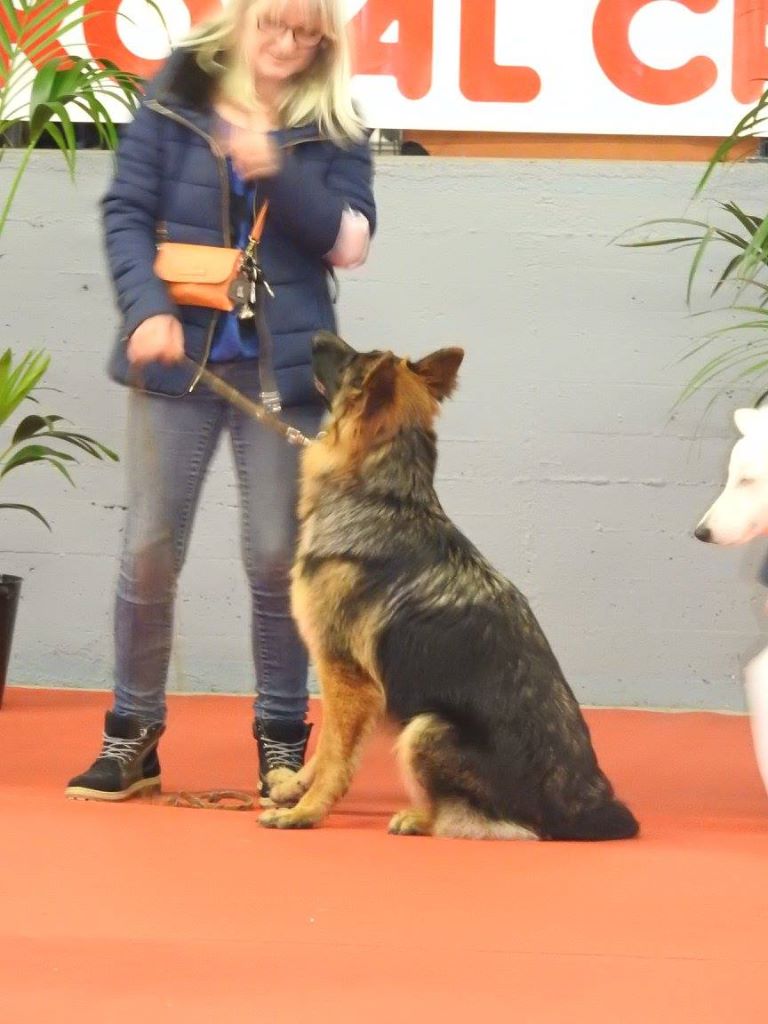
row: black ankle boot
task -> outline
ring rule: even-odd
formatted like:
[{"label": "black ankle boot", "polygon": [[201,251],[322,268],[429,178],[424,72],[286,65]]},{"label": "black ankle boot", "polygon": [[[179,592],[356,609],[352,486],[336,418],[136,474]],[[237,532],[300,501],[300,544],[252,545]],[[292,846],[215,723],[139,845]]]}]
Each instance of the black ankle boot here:
[{"label": "black ankle boot", "polygon": [[106,712],[102,751],[88,770],[70,780],[65,792],[68,798],[113,801],[124,800],[136,794],[160,789],[160,765],[157,750],[158,742],[165,728],[162,724],[144,726],[135,716]]},{"label": "black ankle boot", "polygon": [[256,719],[253,724],[253,733],[258,745],[260,794],[263,800],[269,798],[269,785],[267,781],[268,774],[275,769],[283,768],[295,773],[303,766],[309,737],[312,726],[301,721],[289,721]]}]

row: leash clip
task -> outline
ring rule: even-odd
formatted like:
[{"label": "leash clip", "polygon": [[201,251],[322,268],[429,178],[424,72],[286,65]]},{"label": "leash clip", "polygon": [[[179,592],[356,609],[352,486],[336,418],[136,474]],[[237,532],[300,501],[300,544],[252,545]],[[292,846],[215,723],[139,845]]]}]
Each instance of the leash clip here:
[{"label": "leash clip", "polygon": [[263,391],[260,395],[261,402],[266,407],[268,411],[274,414],[279,413],[282,408],[278,391]]},{"label": "leash clip", "polygon": [[297,447],[308,447],[312,442],[299,430],[291,425],[286,430],[285,437],[288,443]]}]

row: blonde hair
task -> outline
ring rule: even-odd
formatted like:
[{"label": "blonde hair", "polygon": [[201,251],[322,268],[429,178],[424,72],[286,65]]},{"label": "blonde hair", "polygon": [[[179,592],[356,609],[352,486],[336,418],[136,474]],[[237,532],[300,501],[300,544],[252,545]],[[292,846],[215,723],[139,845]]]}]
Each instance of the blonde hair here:
[{"label": "blonde hair", "polygon": [[[317,123],[320,130],[338,142],[358,141],[365,136],[365,128],[354,106],[351,95],[351,64],[350,47],[343,14],[343,0],[300,0],[306,19],[316,19],[323,36],[311,64],[293,80],[285,91],[279,113],[284,128]],[[180,45],[195,51],[198,65],[206,72],[217,77],[220,97],[238,106],[252,109],[258,106],[258,98],[241,40],[244,21],[251,11],[256,10],[253,16],[264,15],[279,19],[289,0],[232,0],[221,13],[199,25]]]}]

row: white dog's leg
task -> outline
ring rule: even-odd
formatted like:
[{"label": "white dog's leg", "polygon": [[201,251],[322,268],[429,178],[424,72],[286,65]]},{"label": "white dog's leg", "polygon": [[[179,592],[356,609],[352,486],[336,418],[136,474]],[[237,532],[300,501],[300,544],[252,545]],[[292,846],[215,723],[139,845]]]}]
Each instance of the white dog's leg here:
[{"label": "white dog's leg", "polygon": [[749,710],[754,747],[759,770],[764,784],[768,791],[768,648],[766,648],[749,663],[745,670],[745,686]]}]

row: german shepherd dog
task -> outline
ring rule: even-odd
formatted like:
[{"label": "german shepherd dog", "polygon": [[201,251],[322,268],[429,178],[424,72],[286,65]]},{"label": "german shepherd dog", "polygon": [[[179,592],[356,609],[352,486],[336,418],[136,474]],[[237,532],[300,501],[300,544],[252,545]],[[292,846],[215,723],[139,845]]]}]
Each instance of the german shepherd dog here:
[{"label": "german shepherd dog", "polygon": [[322,688],[324,715],[316,756],[297,774],[279,768],[268,777],[274,807],[263,814],[260,822],[267,827],[302,828],[317,825],[348,788],[364,740],[385,711],[403,726],[398,742],[399,758],[413,806],[393,816],[390,833],[474,838],[600,840],[635,837],[639,825],[599,767],[580,708],[524,595],[500,575],[446,516],[435,493],[436,441],[433,425],[441,401],[453,392],[464,351],[447,347],[415,362],[381,351],[359,353],[333,334],[321,332],[312,343],[315,380],[330,409],[326,434],[304,451],[299,509],[300,537],[292,575],[292,609],[315,664]]}]

